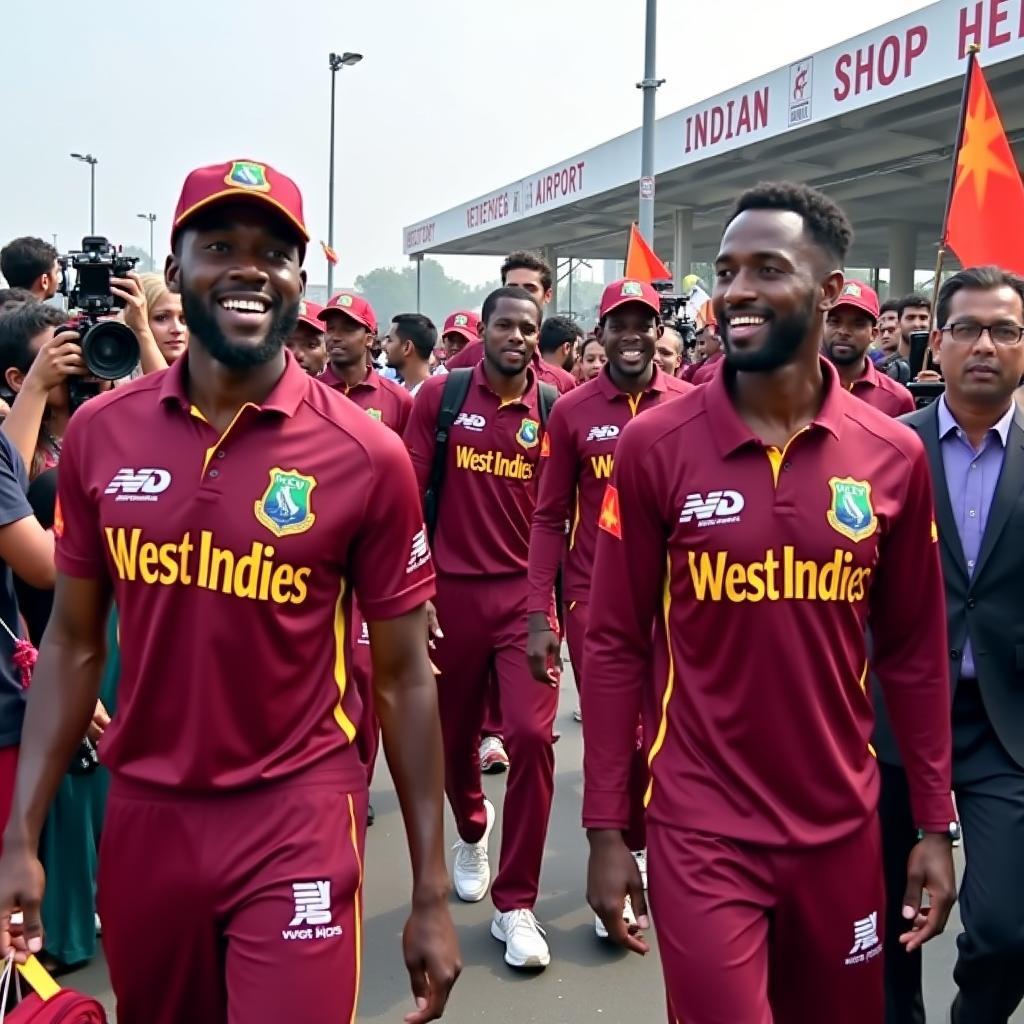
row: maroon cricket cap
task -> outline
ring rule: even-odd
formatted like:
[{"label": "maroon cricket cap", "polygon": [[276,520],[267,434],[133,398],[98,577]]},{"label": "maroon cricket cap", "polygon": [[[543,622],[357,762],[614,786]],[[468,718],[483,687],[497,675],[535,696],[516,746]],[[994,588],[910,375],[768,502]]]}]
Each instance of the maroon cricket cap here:
[{"label": "maroon cricket cap", "polygon": [[174,215],[171,238],[172,247],[177,235],[184,226],[200,213],[219,203],[245,201],[261,204],[275,211],[293,227],[303,242],[303,251],[310,236],[304,222],[302,198],[299,188],[292,179],[266,164],[246,159],[238,159],[193,170],[186,178]]},{"label": "maroon cricket cap", "polygon": [[879,318],[879,302],[877,294],[871,287],[860,281],[851,279],[846,282],[839,297],[831,308],[836,309],[844,306],[854,308],[866,313],[876,322]]},{"label": "maroon cricket cap", "polygon": [[325,324],[319,319],[319,315],[323,308],[320,304],[304,299],[300,302],[299,315],[299,322],[306,324],[322,334],[325,330]]},{"label": "maroon cricket cap", "polygon": [[477,313],[469,311],[458,311],[451,314],[446,318],[441,334],[442,339],[445,335],[452,333],[460,334],[470,342],[479,340],[479,326],[481,318]]},{"label": "maroon cricket cap", "polygon": [[347,293],[339,293],[330,298],[329,302],[318,312],[318,317],[322,322],[326,322],[330,314],[335,311],[349,317],[368,329],[371,333],[376,334],[378,325],[375,313],[370,303],[363,296]]},{"label": "maroon cricket cap", "polygon": [[632,303],[641,303],[660,316],[660,300],[657,292],[650,284],[631,279],[621,279],[608,285],[602,294],[599,310],[599,320],[603,320],[606,315],[625,304]]}]

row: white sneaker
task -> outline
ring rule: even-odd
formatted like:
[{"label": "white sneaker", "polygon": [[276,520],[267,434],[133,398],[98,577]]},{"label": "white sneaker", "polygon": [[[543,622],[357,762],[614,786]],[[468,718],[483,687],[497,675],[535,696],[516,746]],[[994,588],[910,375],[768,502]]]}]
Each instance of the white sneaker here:
[{"label": "white sneaker", "polygon": [[646,891],[648,887],[647,866],[647,851],[645,849],[632,852],[639,869],[641,876],[644,890]]},{"label": "white sneaker", "polygon": [[484,834],[478,843],[469,843],[460,839],[454,845],[455,855],[453,867],[453,879],[457,895],[464,902],[478,902],[483,899],[487,892],[491,878],[488,856],[488,843],[495,819],[495,810],[492,803],[485,799],[487,822]]},{"label": "white sneaker", "polygon": [[550,951],[541,928],[532,910],[523,909],[506,912],[495,911],[491,926],[491,933],[494,938],[506,944],[504,959],[509,966],[520,968],[543,968],[550,964]]},{"label": "white sneaker", "polygon": [[481,772],[485,774],[497,774],[504,773],[509,767],[509,759],[501,738],[496,736],[485,736],[482,741],[479,748],[479,752]]},{"label": "white sneaker", "polygon": [[578,723],[582,723],[583,719],[582,711],[580,707],[577,707],[573,712],[572,716],[574,721]]},{"label": "white sneaker", "polygon": [[[636,924],[636,918],[632,908],[630,896],[625,897],[623,909],[623,920],[629,925]],[[598,938],[604,940],[609,939],[609,933],[601,918],[595,915],[595,932]]]}]

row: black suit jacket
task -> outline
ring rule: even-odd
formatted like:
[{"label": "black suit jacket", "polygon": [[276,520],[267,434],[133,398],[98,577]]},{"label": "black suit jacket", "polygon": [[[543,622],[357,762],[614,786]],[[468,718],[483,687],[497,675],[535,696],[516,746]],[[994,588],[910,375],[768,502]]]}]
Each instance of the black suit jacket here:
[{"label": "black suit jacket", "polygon": [[[919,434],[927,452],[932,474],[947,607],[950,674],[954,692],[960,676],[962,651],[969,636],[980,690],[994,730],[1011,757],[1024,768],[1024,411],[1015,403],[1002,469],[995,491],[973,578],[969,575],[949,497],[938,433],[938,402],[901,417],[901,421]],[[877,681],[872,681],[878,719],[874,742],[879,758],[888,763],[901,763]],[[907,628],[914,628],[913,609],[907,609]]]}]

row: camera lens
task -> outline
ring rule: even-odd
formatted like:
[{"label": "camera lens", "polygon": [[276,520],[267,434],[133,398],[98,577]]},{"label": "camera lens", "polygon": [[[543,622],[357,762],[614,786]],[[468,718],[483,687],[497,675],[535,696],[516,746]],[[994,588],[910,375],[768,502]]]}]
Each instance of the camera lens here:
[{"label": "camera lens", "polygon": [[89,374],[102,380],[114,380],[129,376],[139,361],[140,352],[138,342],[133,331],[124,324],[117,321],[101,321],[88,329],[82,339],[83,355]]}]

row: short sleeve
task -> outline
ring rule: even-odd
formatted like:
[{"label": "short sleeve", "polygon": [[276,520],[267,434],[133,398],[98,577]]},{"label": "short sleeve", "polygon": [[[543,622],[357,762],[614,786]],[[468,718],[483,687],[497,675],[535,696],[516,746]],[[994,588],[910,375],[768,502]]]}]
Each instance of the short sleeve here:
[{"label": "short sleeve", "polygon": [[18,452],[4,435],[0,435],[1,440],[0,447],[0,526],[6,526],[26,518],[32,515],[32,509],[26,497],[28,482],[24,464]]},{"label": "short sleeve", "polygon": [[63,442],[53,529],[56,540],[56,563],[58,571],[73,577],[91,579],[105,577],[108,572],[99,523],[98,502],[88,492],[82,481],[84,451],[85,447],[84,421],[81,410],[70,422]]},{"label": "short sleeve", "polygon": [[354,541],[350,561],[350,576],[360,610],[368,622],[399,617],[434,597],[434,569],[423,521],[420,498],[411,461],[399,438],[389,432],[382,438],[376,438],[373,453],[373,478],[366,498],[364,520]]}]

